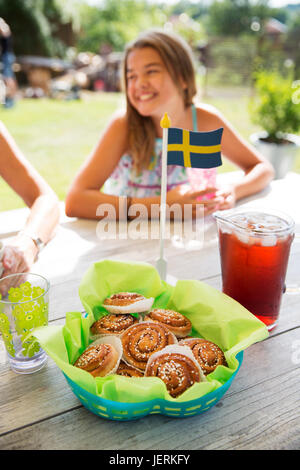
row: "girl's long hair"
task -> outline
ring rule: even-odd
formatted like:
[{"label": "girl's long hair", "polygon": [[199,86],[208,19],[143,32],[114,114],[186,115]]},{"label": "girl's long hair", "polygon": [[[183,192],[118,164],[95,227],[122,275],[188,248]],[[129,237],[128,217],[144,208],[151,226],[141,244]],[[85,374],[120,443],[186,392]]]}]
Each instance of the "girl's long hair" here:
[{"label": "girl's long hair", "polygon": [[[151,30],[142,34],[134,41],[129,44],[126,49],[123,62],[123,87],[125,88],[127,104],[127,115],[129,142],[129,148],[133,161],[133,165],[137,173],[144,169],[149,167],[151,157],[154,151],[154,144],[156,135],[153,120],[149,117],[145,117],[139,114],[129,101],[127,91],[127,61],[129,53],[135,49],[150,47],[156,50],[159,54],[167,70],[182,96],[185,107],[190,106],[196,93],[196,86],[195,75],[191,50],[187,44],[177,35],[157,30]],[[182,82],[187,86],[183,90]]]}]

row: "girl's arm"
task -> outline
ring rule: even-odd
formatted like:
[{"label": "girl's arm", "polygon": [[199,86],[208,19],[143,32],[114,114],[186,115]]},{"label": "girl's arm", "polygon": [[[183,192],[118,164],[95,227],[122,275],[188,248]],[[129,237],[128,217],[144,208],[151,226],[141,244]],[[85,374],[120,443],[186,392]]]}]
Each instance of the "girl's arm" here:
[{"label": "girl's arm", "polygon": [[[221,189],[217,193],[218,196],[223,196],[225,200],[219,207],[221,209],[232,207],[237,200],[260,191],[274,178],[274,170],[271,164],[252,146],[243,138],[223,116],[214,109],[209,108],[204,110],[206,125],[204,130],[210,130],[221,127],[224,128],[222,140],[222,152],[226,158],[244,171],[245,175],[240,181],[233,184],[226,188]],[[198,120],[203,119],[202,112]]]},{"label": "girl's arm", "polygon": [[105,130],[100,140],[90,156],[80,169],[71,185],[67,195],[65,204],[67,216],[94,219],[100,219],[97,215],[97,209],[100,204],[110,204],[114,206],[118,219],[119,197],[100,192],[101,187],[109,177],[118,163],[121,157],[128,148],[128,136],[126,118],[122,115],[114,118]]},{"label": "girl's arm", "polygon": [[33,263],[39,249],[37,245],[32,238],[39,239],[46,244],[51,238],[59,220],[59,208],[57,196],[29,162],[25,158],[19,149],[3,123],[0,122],[0,174],[3,178],[31,209],[29,216],[23,229],[18,235],[7,240],[6,246],[2,262],[5,269],[2,275],[3,276],[19,271],[24,272],[28,270]]}]

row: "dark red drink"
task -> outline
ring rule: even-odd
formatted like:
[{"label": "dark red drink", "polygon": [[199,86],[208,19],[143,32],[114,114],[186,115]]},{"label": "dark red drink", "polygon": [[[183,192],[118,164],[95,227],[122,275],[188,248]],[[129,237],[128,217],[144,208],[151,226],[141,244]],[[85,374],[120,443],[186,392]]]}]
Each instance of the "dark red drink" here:
[{"label": "dark red drink", "polygon": [[245,212],[231,217],[225,221],[218,221],[221,263],[222,272],[223,292],[235,299],[266,324],[269,329],[275,326],[279,313],[282,295],[285,287],[285,279],[291,243],[293,239],[293,224],[277,216],[261,213]]}]

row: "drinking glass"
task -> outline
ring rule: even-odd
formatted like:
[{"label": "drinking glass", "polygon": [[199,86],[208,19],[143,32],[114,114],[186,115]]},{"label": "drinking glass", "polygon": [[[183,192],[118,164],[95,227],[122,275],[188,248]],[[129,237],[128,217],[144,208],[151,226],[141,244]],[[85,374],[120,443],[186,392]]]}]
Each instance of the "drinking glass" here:
[{"label": "drinking glass", "polygon": [[46,353],[41,349],[39,344],[31,334],[32,330],[40,326],[46,326],[48,322],[49,298],[49,281],[41,275],[30,273],[16,273],[0,279],[0,291],[6,291],[9,284],[8,292],[0,298],[0,331],[6,350],[11,369],[15,372],[22,374],[27,374],[38,371],[44,366],[47,359]]},{"label": "drinking glass", "polygon": [[[216,168],[205,169],[199,168],[187,168],[186,170],[191,188],[194,191],[198,191],[203,190],[207,188],[216,186],[216,177],[217,173]],[[200,196],[196,199],[199,201],[215,197],[215,193],[213,192],[207,194],[203,196]]]},{"label": "drinking glass", "polygon": [[218,229],[222,276],[222,288],[224,293],[235,299],[266,324],[269,330],[273,329],[276,325],[279,313],[282,296],[286,289],[285,280],[291,244],[294,238],[294,232],[295,224],[292,218],[288,215],[278,211],[262,211],[254,209],[242,209],[219,211],[213,214],[217,222]]},{"label": "drinking glass", "polygon": [[[204,221],[204,212],[200,209],[197,219],[183,224],[176,229],[176,225],[174,220],[174,234],[171,239],[174,247],[185,249],[189,251],[199,250],[203,248],[205,240],[205,233],[210,231],[211,226],[215,226],[208,220]],[[217,173],[216,168],[202,169],[204,168],[190,168],[189,166],[186,170],[189,182],[187,189],[191,189],[194,191],[200,191],[210,187],[212,188],[216,187],[216,177]],[[197,197],[197,201],[209,200],[215,197],[215,191],[201,196]]]}]

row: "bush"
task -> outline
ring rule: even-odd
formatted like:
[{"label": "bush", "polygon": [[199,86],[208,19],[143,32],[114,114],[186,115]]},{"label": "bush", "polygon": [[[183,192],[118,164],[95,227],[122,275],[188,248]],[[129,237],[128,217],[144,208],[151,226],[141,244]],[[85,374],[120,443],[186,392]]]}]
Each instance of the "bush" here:
[{"label": "bush", "polygon": [[293,89],[293,79],[290,73],[288,77],[283,77],[276,71],[271,71],[261,70],[255,73],[255,85],[256,97],[250,105],[250,113],[253,122],[261,126],[268,134],[268,141],[278,143],[282,141],[285,133],[297,133],[300,128],[300,104],[293,103],[293,96],[295,92],[295,86]]}]

